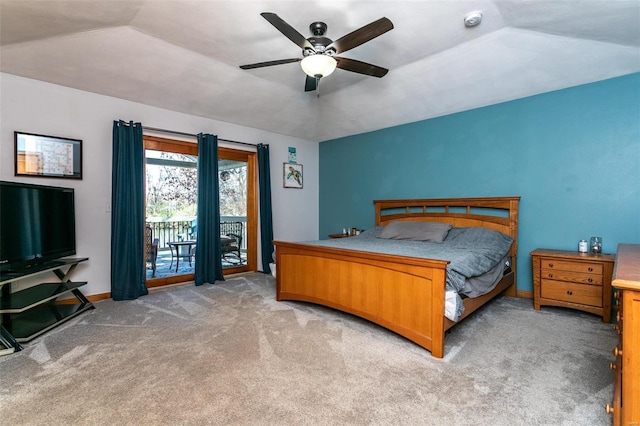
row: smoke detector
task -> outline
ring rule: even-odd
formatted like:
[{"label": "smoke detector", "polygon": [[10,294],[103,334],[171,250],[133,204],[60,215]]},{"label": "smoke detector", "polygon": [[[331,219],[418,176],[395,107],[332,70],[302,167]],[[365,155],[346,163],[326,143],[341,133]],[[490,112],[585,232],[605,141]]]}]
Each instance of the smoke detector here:
[{"label": "smoke detector", "polygon": [[464,23],[466,27],[474,27],[480,24],[482,20],[482,13],[479,11],[475,11],[466,15],[464,19]]}]

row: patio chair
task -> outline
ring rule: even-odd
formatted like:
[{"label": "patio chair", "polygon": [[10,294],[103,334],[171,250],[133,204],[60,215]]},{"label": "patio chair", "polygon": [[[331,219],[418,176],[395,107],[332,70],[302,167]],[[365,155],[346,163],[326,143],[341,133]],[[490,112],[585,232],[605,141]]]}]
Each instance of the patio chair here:
[{"label": "patio chair", "polygon": [[145,237],[146,263],[148,264],[147,268],[151,267],[152,271],[152,276],[156,277],[155,276],[156,272],[156,261],[158,253],[159,238],[153,238],[153,230],[150,225],[146,225],[145,230]]},{"label": "patio chair", "polygon": [[187,234],[189,238],[189,239],[194,240],[197,238],[197,219],[193,219],[195,220],[192,220],[191,225]]},{"label": "patio chair", "polygon": [[242,245],[243,223],[238,221],[239,222],[220,222],[221,248],[222,258],[233,263],[242,263],[241,249]]}]

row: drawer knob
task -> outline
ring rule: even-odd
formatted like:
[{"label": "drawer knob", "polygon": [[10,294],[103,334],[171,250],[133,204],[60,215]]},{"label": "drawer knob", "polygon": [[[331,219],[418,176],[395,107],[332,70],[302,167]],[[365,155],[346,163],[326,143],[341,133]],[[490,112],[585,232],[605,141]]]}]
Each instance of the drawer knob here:
[{"label": "drawer knob", "polygon": [[613,414],[614,412],[614,408],[609,404],[607,404],[606,407],[606,413],[609,414]]},{"label": "drawer knob", "polygon": [[553,263],[549,263],[548,266],[550,268],[554,267],[553,266]]},{"label": "drawer knob", "polygon": [[551,273],[549,273],[548,276],[548,278],[553,278],[553,274]]},{"label": "drawer knob", "polygon": [[610,362],[609,366],[610,370],[615,370],[616,368],[616,364],[612,362]]},{"label": "drawer knob", "polygon": [[616,346],[613,351],[614,356],[621,356],[622,354],[622,350],[617,346]]},{"label": "drawer knob", "polygon": [[592,283],[593,281],[592,277],[591,279],[590,277],[588,280],[589,283]]},{"label": "drawer knob", "polygon": [[591,267],[589,267],[588,270],[589,272],[593,272],[593,268]]},{"label": "drawer knob", "polygon": [[567,295],[572,295],[572,291],[570,290],[568,290],[567,293]]}]

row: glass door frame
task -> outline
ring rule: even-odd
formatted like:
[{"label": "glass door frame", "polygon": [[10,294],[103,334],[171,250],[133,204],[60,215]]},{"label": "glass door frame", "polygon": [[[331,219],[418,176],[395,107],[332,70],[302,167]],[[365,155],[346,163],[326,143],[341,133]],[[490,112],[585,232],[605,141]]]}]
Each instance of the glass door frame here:
[{"label": "glass door frame", "polygon": [[[225,147],[218,147],[218,155],[219,159],[247,162],[247,221],[246,226],[247,234],[246,243],[247,251],[246,255],[247,261],[245,265],[223,268],[223,274],[227,275],[244,272],[257,271],[257,230],[258,226],[257,209],[257,153]],[[144,149],[177,153],[198,156],[198,151],[197,143],[148,135],[143,135]],[[183,274],[172,276],[146,279],[146,284],[148,288],[165,286],[194,280],[194,274]],[[146,175],[146,159],[145,161],[145,177]],[[145,195],[146,193],[146,178],[145,180]]]},{"label": "glass door frame", "polygon": [[248,262],[244,265],[223,268],[223,275],[245,272],[257,271],[257,230],[258,226],[257,213],[257,189],[258,185],[257,178],[257,153],[225,147],[218,147],[218,154],[219,160],[231,160],[235,161],[246,162],[247,166],[247,208],[246,215],[247,219],[246,228],[247,235],[246,242],[247,250],[246,254]]}]

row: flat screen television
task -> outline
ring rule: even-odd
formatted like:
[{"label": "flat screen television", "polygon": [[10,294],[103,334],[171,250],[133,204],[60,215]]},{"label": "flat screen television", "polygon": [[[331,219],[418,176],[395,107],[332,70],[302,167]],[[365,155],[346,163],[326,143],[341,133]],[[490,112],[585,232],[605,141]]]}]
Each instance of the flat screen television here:
[{"label": "flat screen television", "polygon": [[76,254],[74,189],[13,182],[0,181],[0,271],[6,272],[23,270],[31,266]]}]

